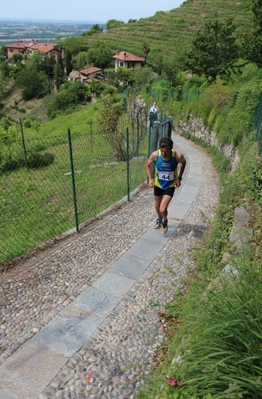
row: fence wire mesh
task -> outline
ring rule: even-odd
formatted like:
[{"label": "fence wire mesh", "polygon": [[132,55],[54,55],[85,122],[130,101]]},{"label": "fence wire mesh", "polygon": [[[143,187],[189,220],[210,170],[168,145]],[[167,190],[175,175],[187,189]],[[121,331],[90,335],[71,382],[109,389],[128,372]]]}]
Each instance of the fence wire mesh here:
[{"label": "fence wire mesh", "polygon": [[150,87],[147,88],[147,93],[158,102],[160,101],[164,102],[172,100],[177,101],[196,102],[200,101],[201,95],[203,94],[203,90],[195,89],[196,88],[176,89],[172,88],[166,89],[157,89]]},{"label": "fence wire mesh", "polygon": [[[127,135],[111,134],[71,134],[67,133],[57,137],[53,137],[20,141],[9,143],[1,143],[0,156],[0,213],[1,217],[0,228],[0,261],[1,265],[62,234],[76,228],[76,209],[77,211],[77,223],[81,224],[96,216],[110,206],[118,201],[126,201],[130,192],[146,181],[145,164],[148,155],[149,141],[149,133],[141,134],[136,133]],[[70,165],[70,144],[71,142],[73,169]],[[73,194],[75,190],[75,199]]]},{"label": "fence wire mesh", "polygon": [[257,139],[259,147],[259,151],[261,155],[262,153],[262,97],[261,97],[258,105],[257,108],[255,116],[254,128],[257,130]]}]

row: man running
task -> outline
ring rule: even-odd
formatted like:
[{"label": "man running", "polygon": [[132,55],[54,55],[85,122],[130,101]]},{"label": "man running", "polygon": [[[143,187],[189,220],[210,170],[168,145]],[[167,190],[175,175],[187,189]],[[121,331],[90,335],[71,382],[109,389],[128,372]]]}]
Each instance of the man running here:
[{"label": "man running", "polygon": [[[158,229],[162,227],[162,233],[164,234],[168,232],[167,208],[174,194],[175,189],[180,187],[183,174],[186,164],[186,160],[182,154],[173,150],[173,141],[168,137],[163,137],[159,143],[159,149],[153,152],[150,156],[146,164],[146,172],[147,174],[149,187],[154,187],[155,207],[158,216],[154,228]],[[154,162],[155,166],[155,171],[154,180],[152,177],[150,167]],[[179,176],[177,169],[178,164],[181,164],[179,171]]]}]

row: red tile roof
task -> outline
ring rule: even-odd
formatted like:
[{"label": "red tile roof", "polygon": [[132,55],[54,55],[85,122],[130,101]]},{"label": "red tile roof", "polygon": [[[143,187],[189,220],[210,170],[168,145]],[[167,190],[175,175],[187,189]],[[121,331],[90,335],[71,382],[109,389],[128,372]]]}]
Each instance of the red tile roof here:
[{"label": "red tile roof", "polygon": [[16,42],[15,44],[7,44],[6,47],[8,48],[23,49],[25,50],[27,45],[29,44],[22,41],[18,41],[20,42]]},{"label": "red tile roof", "polygon": [[142,57],[139,57],[131,53],[122,51],[118,51],[116,55],[113,56],[113,58],[118,59],[116,60],[131,62],[143,62],[146,60]]},{"label": "red tile roof", "polygon": [[56,48],[58,44],[56,43],[38,43],[34,40],[32,40],[29,42],[19,41],[14,44],[10,44],[6,45],[7,48],[20,49],[26,50],[26,49],[30,48],[34,50],[38,50],[44,53],[47,53],[55,49],[57,49]]},{"label": "red tile roof", "polygon": [[81,74],[89,75],[94,73],[102,71],[102,69],[97,67],[88,67],[90,68],[86,68],[80,71]]},{"label": "red tile roof", "polygon": [[32,48],[30,49],[41,51],[39,52],[47,53],[53,50],[59,50],[55,47],[57,47],[57,44],[51,43],[37,43],[29,47]]}]

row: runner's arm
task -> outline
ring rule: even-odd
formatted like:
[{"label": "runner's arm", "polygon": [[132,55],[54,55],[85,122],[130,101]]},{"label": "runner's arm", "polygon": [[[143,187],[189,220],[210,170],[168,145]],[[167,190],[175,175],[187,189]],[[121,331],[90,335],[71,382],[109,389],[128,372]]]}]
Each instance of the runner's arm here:
[{"label": "runner's arm", "polygon": [[152,177],[151,172],[150,166],[156,161],[157,155],[157,151],[154,151],[150,156],[146,163],[146,170],[148,181],[149,187],[153,187],[154,186],[154,182]]}]

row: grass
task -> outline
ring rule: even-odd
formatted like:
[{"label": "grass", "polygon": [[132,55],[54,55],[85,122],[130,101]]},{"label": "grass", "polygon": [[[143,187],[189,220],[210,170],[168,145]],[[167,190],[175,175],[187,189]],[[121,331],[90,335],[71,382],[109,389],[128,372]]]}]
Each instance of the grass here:
[{"label": "grass", "polygon": [[64,133],[67,133],[68,129],[70,129],[72,134],[83,133],[89,133],[92,131],[96,131],[98,126],[97,119],[99,115],[103,105],[101,100],[96,103],[81,108],[77,111],[72,114],[59,116],[52,120],[41,124],[38,130],[29,128],[24,128],[25,138],[43,137],[47,137],[58,136]]},{"label": "grass", "polygon": [[[186,399],[190,398],[199,399],[246,398],[244,399],[262,398],[262,358],[261,353],[262,331],[262,293],[261,278],[262,266],[261,239],[262,235],[261,188],[260,174],[261,164],[257,144],[246,142],[245,152],[242,148],[240,166],[231,174],[221,173],[222,189],[219,204],[211,229],[205,237],[205,241],[201,247],[194,249],[192,255],[196,262],[195,270],[190,273],[184,283],[184,291],[176,291],[173,302],[165,304],[166,312],[166,319],[170,319],[169,329],[163,347],[158,349],[156,366],[152,371],[152,377],[147,386],[139,391],[137,399]],[[239,205],[244,206],[249,210],[251,218],[249,227],[253,228],[254,234],[250,244],[240,254],[228,239],[233,223],[234,208]],[[233,277],[221,277],[220,271],[227,264],[238,271]],[[222,259],[225,252],[229,257],[226,263]]]},{"label": "grass", "polygon": [[[262,370],[261,357],[262,323],[261,302],[262,291],[260,279],[261,267],[257,261],[251,261],[250,252],[239,257],[236,264],[232,262],[239,272],[234,283],[223,280],[220,289],[216,291],[206,291],[206,281],[198,277],[194,281],[189,293],[185,296],[176,297],[176,301],[168,311],[175,321],[169,331],[169,350],[163,363],[154,373],[154,381],[147,390],[142,390],[137,398],[142,399],[156,398],[161,391],[161,398],[170,399],[177,398],[182,399],[193,398],[197,399],[244,398],[262,398],[262,389],[261,374]],[[171,385],[166,381],[166,375],[178,381],[177,385]]]},{"label": "grass", "polygon": [[[24,167],[16,171],[6,173],[0,177],[0,183],[3,188],[0,194],[0,213],[1,217],[0,232],[1,239],[0,246],[0,264],[8,261],[22,254],[52,238],[57,236],[75,227],[74,206],[72,191],[72,179],[70,171],[70,164],[67,135],[63,134],[58,137],[26,140],[26,146],[33,141],[41,144],[42,152],[48,152],[54,154],[54,162],[48,166],[29,170]],[[76,196],[79,224],[85,222],[98,214],[127,195],[127,162],[116,162],[113,151],[104,134],[94,134],[91,141],[90,134],[72,134],[72,142]],[[146,177],[144,164],[147,156],[148,140],[148,134],[141,144],[138,157],[132,159],[130,166],[130,187],[131,191],[145,181]]]},{"label": "grass", "polygon": [[142,18],[133,23],[128,23],[118,28],[112,29],[85,39],[86,45],[90,46],[100,42],[108,44],[112,50],[126,50],[139,56],[143,56],[143,44],[146,43],[151,48],[147,58],[148,65],[154,65],[156,56],[160,54],[166,57],[172,57],[184,51],[190,46],[193,36],[196,32],[207,20],[216,18],[223,19],[232,17],[236,20],[239,32],[243,32],[244,29],[250,27],[252,13],[250,0],[236,1],[238,0],[226,1],[201,0],[193,1],[187,0],[178,8],[165,12],[157,12],[155,15],[148,18]]}]

